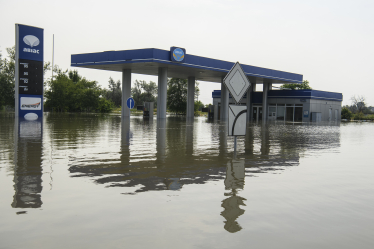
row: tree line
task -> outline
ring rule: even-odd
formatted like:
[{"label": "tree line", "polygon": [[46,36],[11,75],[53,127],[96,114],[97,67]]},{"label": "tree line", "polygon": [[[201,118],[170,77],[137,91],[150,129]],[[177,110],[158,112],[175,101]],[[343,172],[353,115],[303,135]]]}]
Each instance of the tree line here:
[{"label": "tree line", "polygon": [[2,58],[2,54],[0,52],[0,111],[4,106],[8,105],[12,107],[14,107],[15,101],[14,102],[15,86],[15,77],[14,79],[15,71],[15,64],[14,60],[15,56],[15,51],[11,48],[7,48],[8,58]]},{"label": "tree line", "polygon": [[[374,112],[372,111],[374,107],[368,107],[366,103],[366,100],[364,96],[360,96],[353,95],[351,98],[351,105],[344,105],[341,111],[341,118],[343,119],[352,120],[350,119],[359,120],[365,120],[363,119],[370,120],[374,120]],[[373,115],[368,115],[371,114]]]},{"label": "tree line", "polygon": [[46,110],[61,112],[110,112],[114,106],[113,102],[105,97],[105,91],[100,87],[96,81],[91,81],[79,75],[76,70],[70,71],[62,71],[61,69],[57,69],[57,77],[48,81],[44,94],[46,101],[44,106]]}]

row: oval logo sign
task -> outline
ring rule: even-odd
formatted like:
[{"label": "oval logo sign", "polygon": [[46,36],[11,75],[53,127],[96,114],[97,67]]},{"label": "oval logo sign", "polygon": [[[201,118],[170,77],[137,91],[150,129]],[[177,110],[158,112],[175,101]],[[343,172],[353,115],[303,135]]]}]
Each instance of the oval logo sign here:
[{"label": "oval logo sign", "polygon": [[35,113],[29,113],[25,114],[24,118],[29,121],[33,121],[38,119],[38,115]]},{"label": "oval logo sign", "polygon": [[31,47],[33,47],[38,46],[40,42],[38,38],[36,36],[30,35],[26,35],[23,39],[24,42]]},{"label": "oval logo sign", "polygon": [[175,50],[174,48],[173,55],[174,60],[178,61],[179,62],[183,61],[185,54],[184,56],[184,51],[182,49],[178,48],[176,48]]}]

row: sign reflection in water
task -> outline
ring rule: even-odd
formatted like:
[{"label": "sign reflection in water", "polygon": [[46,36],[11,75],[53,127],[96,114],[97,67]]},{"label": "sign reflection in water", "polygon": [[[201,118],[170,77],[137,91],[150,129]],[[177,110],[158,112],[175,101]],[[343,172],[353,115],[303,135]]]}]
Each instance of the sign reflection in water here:
[{"label": "sign reflection in water", "polygon": [[38,208],[42,206],[41,194],[42,190],[42,129],[43,129],[41,120],[29,121],[23,119],[17,120],[16,118],[14,131],[15,133],[15,146],[14,163],[15,167],[14,172],[14,194],[13,201],[11,205],[14,208]]},{"label": "sign reflection in water", "polygon": [[224,194],[229,197],[222,201],[222,206],[225,210],[220,214],[226,219],[224,227],[228,232],[233,233],[240,231],[243,228],[237,223],[236,219],[246,211],[239,206],[245,206],[244,202],[246,199],[238,195],[240,190],[244,189],[245,169],[245,161],[243,160],[234,159],[228,163],[226,171],[226,177],[224,182],[225,186],[225,189],[230,191]]}]

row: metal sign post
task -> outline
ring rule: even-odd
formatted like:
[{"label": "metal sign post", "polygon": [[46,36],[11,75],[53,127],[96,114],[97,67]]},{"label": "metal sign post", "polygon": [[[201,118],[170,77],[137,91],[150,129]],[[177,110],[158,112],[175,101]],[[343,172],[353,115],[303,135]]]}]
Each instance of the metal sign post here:
[{"label": "metal sign post", "polygon": [[246,132],[246,124],[247,106],[238,105],[250,86],[251,84],[248,79],[239,63],[237,62],[226,76],[223,81],[236,103],[236,105],[229,105],[228,126],[228,136],[234,136],[234,150],[236,153],[237,143],[237,136],[245,136]]}]

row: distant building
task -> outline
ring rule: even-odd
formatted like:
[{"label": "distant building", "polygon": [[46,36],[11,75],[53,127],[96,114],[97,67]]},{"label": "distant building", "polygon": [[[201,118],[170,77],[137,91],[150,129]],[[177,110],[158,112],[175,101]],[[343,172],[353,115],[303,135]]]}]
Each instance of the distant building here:
[{"label": "distant building", "polygon": [[[341,93],[330,92],[315,90],[269,90],[267,96],[267,101],[263,101],[263,92],[251,91],[251,103],[247,104],[247,95],[241,100],[240,104],[249,106],[250,112],[248,112],[250,121],[256,121],[263,120],[263,103],[267,103],[267,115],[266,120],[276,120],[296,122],[307,122],[311,121],[315,122],[322,121],[340,121],[341,117],[341,105],[343,97]],[[215,90],[212,94],[214,110],[214,118],[220,119],[221,94],[221,90]],[[230,104],[234,104],[234,100],[230,96],[229,100]]]}]

